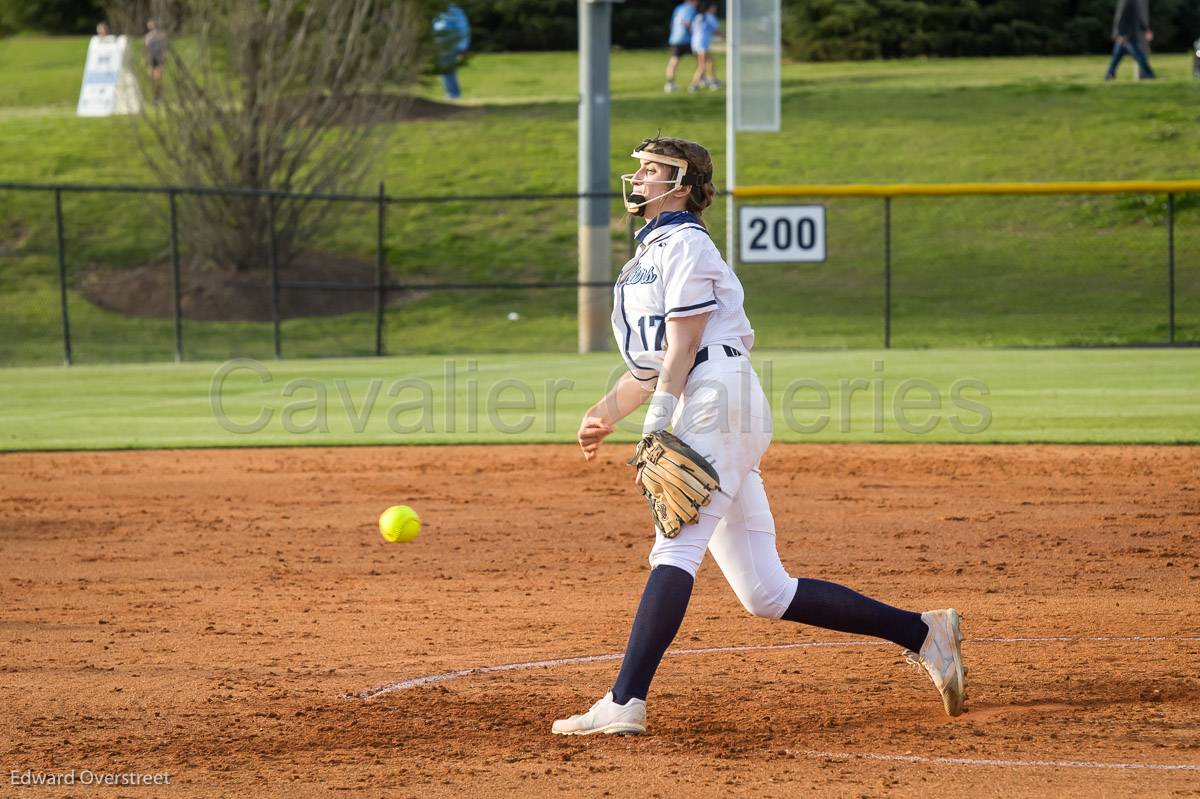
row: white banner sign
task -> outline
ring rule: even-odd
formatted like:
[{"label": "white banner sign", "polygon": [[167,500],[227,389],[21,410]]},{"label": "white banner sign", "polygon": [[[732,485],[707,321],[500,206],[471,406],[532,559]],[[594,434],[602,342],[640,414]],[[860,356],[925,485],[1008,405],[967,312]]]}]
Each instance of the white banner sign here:
[{"label": "white banner sign", "polygon": [[137,113],[141,109],[140,96],[136,82],[128,64],[129,53],[126,36],[93,36],[90,41],[77,111],[78,116],[102,116]]},{"label": "white banner sign", "polygon": [[771,263],[824,262],[826,257],[825,212],[824,206],[785,205],[781,206],[738,206],[739,224],[740,259],[741,263]]},{"label": "white banner sign", "polygon": [[781,0],[740,0],[740,3],[729,5],[730,12],[738,15],[729,29],[736,38],[732,50],[734,83],[728,90],[733,93],[736,131],[779,132],[781,124],[780,94],[781,90],[780,61],[781,57]]}]

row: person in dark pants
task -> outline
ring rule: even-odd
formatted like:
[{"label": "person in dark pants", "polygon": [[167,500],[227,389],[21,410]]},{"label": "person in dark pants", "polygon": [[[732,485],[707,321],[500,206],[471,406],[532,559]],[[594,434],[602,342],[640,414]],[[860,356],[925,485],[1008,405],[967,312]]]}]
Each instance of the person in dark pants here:
[{"label": "person in dark pants", "polygon": [[1149,25],[1148,0],[1118,0],[1114,17],[1113,32],[1114,46],[1111,60],[1105,75],[1106,80],[1114,80],[1117,67],[1126,52],[1134,58],[1141,71],[1143,79],[1152,79],[1156,77],[1138,43],[1143,32],[1147,42],[1152,41],[1153,33]]},{"label": "person in dark pants", "polygon": [[153,89],[153,97],[155,104],[161,100],[163,71],[166,61],[168,44],[166,35],[158,26],[156,21],[152,19],[146,22],[147,32],[144,39],[145,51]]},{"label": "person in dark pants", "polygon": [[445,94],[448,99],[458,99],[462,96],[457,74],[457,67],[465,61],[471,39],[469,19],[463,9],[455,3],[450,3],[445,10],[433,20],[434,39],[438,49],[438,66]]}]

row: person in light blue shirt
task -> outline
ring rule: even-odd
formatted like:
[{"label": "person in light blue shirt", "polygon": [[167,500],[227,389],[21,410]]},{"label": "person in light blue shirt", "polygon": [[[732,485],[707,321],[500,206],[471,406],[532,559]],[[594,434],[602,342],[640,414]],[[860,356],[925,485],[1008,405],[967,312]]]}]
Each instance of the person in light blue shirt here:
[{"label": "person in light blue shirt", "polygon": [[666,80],[664,91],[668,93],[676,91],[675,75],[680,59],[691,53],[692,23],[698,13],[699,0],[686,0],[676,7],[672,14],[669,38],[669,45],[671,53],[666,70]]},{"label": "person in light blue shirt", "polygon": [[438,67],[446,96],[451,99],[459,99],[461,92],[456,72],[459,64],[464,60],[470,45],[470,26],[468,18],[462,7],[452,3],[433,20],[434,39],[438,49]]},{"label": "person in light blue shirt", "polygon": [[711,49],[714,34],[719,30],[720,25],[717,15],[717,5],[711,2],[704,12],[695,14],[691,28],[691,48],[697,59],[697,68],[688,91],[695,93],[701,86],[716,90],[722,85],[715,77],[715,67]]}]

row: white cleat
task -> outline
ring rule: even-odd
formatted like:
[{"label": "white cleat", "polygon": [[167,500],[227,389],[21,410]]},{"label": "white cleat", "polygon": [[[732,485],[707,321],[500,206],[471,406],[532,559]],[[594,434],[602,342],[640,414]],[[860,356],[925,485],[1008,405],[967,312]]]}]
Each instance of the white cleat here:
[{"label": "white cleat", "polygon": [[903,654],[909,663],[924,668],[942,697],[945,710],[951,717],[964,713],[966,697],[966,669],[963,663],[960,644],[964,639],[961,629],[961,616],[955,608],[925,612],[920,615],[930,630],[918,654],[906,649]]},{"label": "white cleat", "polygon": [[674,81],[667,81],[664,86],[664,93],[673,93],[677,91],[677,86]]},{"label": "white cleat", "polygon": [[631,698],[625,706],[615,703],[611,690],[585,713],[558,720],[553,723],[552,733],[563,735],[622,734],[645,734],[646,706],[644,699]]}]

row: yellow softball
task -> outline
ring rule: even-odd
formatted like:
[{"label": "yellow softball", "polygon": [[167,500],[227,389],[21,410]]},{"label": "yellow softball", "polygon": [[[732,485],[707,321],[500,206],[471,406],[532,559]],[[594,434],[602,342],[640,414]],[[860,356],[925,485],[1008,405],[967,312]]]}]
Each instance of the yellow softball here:
[{"label": "yellow softball", "polygon": [[383,512],[379,519],[379,528],[383,537],[390,542],[397,543],[409,542],[416,538],[420,531],[420,519],[418,515],[411,507],[404,505],[391,506]]}]

